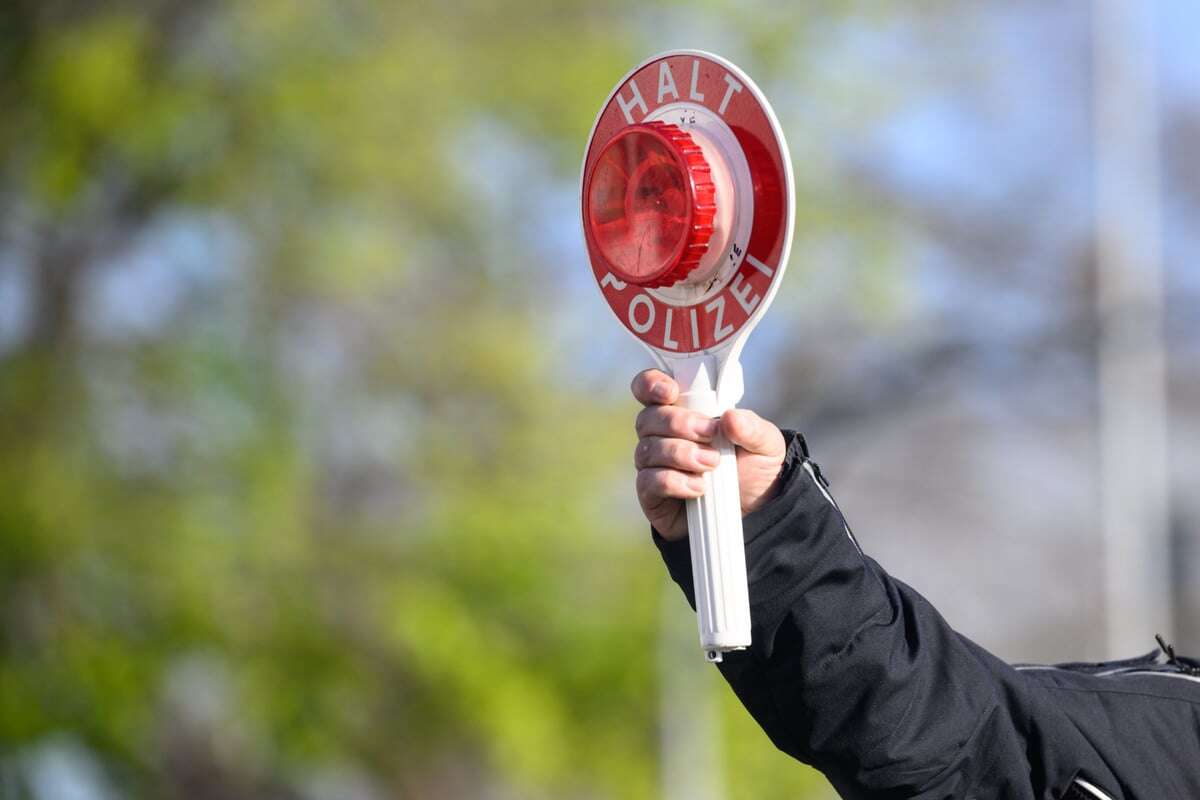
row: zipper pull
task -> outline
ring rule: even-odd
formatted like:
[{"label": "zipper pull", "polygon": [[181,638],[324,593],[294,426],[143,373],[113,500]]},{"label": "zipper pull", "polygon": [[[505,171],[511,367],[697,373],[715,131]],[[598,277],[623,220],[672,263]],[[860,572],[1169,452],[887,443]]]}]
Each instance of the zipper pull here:
[{"label": "zipper pull", "polygon": [[1162,635],[1156,633],[1155,638],[1161,651],[1166,655],[1168,664],[1175,667],[1183,674],[1193,676],[1200,675],[1200,667],[1192,666],[1181,661],[1177,655],[1173,646],[1165,641]]}]

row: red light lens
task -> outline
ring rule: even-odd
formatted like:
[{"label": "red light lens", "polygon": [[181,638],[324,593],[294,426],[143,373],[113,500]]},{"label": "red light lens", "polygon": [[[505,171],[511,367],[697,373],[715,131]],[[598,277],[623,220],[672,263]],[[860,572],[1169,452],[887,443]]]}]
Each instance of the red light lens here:
[{"label": "red light lens", "polygon": [[616,136],[601,153],[593,170],[586,198],[586,218],[596,246],[620,278],[641,284],[652,281],[673,269],[688,242],[692,224],[691,181],[681,157],[669,147],[662,137],[644,129],[631,129]]}]

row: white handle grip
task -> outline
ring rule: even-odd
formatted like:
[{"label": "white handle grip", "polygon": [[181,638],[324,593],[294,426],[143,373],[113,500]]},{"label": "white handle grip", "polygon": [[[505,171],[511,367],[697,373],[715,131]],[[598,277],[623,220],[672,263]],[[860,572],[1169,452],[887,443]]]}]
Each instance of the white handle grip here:
[{"label": "white handle grip", "polygon": [[[720,451],[720,464],[705,474],[705,495],[686,502],[695,598],[701,646],[708,661],[721,661],[723,652],[746,648],[751,642],[750,616],[736,456],[734,446],[719,434],[712,444]],[[710,390],[684,393],[681,399],[682,405],[714,417],[718,415],[716,393]]]}]

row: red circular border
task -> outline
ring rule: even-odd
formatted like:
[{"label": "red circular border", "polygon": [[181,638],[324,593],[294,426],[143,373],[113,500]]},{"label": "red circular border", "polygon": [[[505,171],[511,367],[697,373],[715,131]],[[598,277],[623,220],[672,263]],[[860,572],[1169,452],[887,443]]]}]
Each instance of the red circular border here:
[{"label": "red circular border", "polygon": [[[754,218],[748,243],[734,243],[743,249],[741,264],[718,294],[692,306],[671,306],[639,286],[622,282],[603,265],[604,261],[584,222],[584,233],[594,275],[608,304],[630,332],[649,346],[666,353],[688,354],[706,350],[728,342],[746,323],[767,296],[774,276],[778,274],[786,235],[788,203],[783,152],[767,111],[743,79],[724,65],[698,54],[678,54],[655,59],[639,68],[620,85],[599,116],[585,157],[582,185],[586,185],[603,146],[630,123],[619,101],[624,100],[635,125],[662,105],[683,101],[706,107],[729,126],[744,151],[751,172],[754,195]],[[645,295],[655,310],[645,331],[635,330],[630,321],[630,305],[638,295]],[[679,97],[665,90],[662,103],[658,103],[661,70],[664,61]],[[634,84],[646,108],[632,103]],[[728,95],[725,112],[719,110]]]}]

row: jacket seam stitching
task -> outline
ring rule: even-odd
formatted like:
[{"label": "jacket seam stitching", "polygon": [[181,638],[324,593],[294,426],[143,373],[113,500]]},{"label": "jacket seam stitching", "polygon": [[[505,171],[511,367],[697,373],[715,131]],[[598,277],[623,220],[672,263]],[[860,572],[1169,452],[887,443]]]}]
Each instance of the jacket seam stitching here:
[{"label": "jacket seam stitching", "polygon": [[1069,687],[1057,686],[1042,684],[1045,689],[1057,691],[1083,693],[1124,695],[1150,698],[1174,703],[1183,702],[1195,706],[1200,706],[1200,699],[1195,699],[1170,695],[1163,695],[1146,692],[1131,691],[1118,689],[1100,689],[1088,687]]}]

